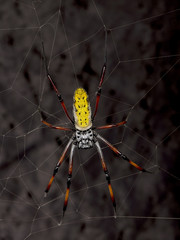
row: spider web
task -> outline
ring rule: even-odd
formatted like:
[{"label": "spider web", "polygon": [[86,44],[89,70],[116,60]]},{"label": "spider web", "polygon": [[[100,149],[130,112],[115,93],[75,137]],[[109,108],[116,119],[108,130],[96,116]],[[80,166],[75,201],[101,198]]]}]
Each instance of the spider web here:
[{"label": "spider web", "polygon": [[[179,138],[178,87],[178,74],[180,58],[178,42],[178,29],[179,10],[177,1],[157,1],[118,1],[114,2],[97,0],[85,1],[78,0],[70,1],[17,1],[3,2],[0,27],[1,75],[0,90],[1,127],[0,196],[0,239],[58,239],[94,239],[179,239],[180,235],[178,228],[180,218],[178,190],[179,186],[178,156]],[[40,108],[48,121],[55,125],[71,127],[46,76],[41,50],[40,30],[44,42],[46,54],[51,74],[63,96],[67,108],[72,117],[72,99],[74,91],[77,87],[83,87],[88,91],[92,108],[95,106],[95,95],[104,58],[104,25],[108,29],[107,52],[107,69],[98,111],[95,121],[95,126],[119,122],[127,117],[128,121],[125,126],[107,130],[100,130],[100,134],[136,163],[154,173],[152,174],[141,173],[113,154],[113,152],[100,142],[110,174],[117,205],[117,214],[115,218],[105,178],[98,155],[95,149],[75,151],[72,181],[67,211],[62,222],[62,212],[68,169],[68,153],[57,175],[48,196],[44,199],[44,191],[60,156],[71,135],[63,131],[50,129],[41,124]]]}]

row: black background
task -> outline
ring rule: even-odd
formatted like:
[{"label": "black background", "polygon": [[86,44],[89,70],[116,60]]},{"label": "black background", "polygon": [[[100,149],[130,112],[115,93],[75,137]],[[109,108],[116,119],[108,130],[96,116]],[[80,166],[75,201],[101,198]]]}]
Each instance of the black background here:
[{"label": "black background", "polygon": [[[178,157],[179,143],[179,65],[179,10],[178,1],[104,1],[98,0],[92,1],[70,0],[61,2],[57,1],[27,1],[1,1],[0,42],[0,111],[1,125],[0,196],[0,239],[8,240],[13,239],[104,239],[126,240],[133,239],[171,240],[180,238],[179,225],[179,161]],[[48,122],[62,126],[72,127],[65,115],[51,86],[46,78],[39,32],[40,26],[50,72],[64,98],[65,103],[71,116],[73,93],[77,87],[84,87],[88,93],[93,108],[95,104],[95,96],[104,59],[104,24],[108,30],[107,51],[107,69],[98,111],[94,124],[98,126],[118,122],[128,117],[126,126],[108,130],[101,130],[100,133],[137,164],[151,170],[153,174],[141,173],[117,157],[102,144],[103,152],[111,177],[117,204],[117,218],[115,218],[107,186],[98,155],[95,149],[75,151],[71,192],[65,217],[62,222],[62,212],[68,167],[68,153],[47,197],[43,198],[45,188],[56,164],[71,134],[48,128],[42,125],[38,107],[42,110]]]}]

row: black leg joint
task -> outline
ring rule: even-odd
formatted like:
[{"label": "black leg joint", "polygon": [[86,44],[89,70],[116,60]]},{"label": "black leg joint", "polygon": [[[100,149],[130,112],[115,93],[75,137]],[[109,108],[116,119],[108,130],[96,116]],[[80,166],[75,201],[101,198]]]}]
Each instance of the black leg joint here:
[{"label": "black leg joint", "polygon": [[129,159],[127,158],[128,157],[123,154],[121,154],[121,156],[124,160],[129,161]]},{"label": "black leg joint", "polygon": [[107,182],[108,182],[109,185],[110,183],[110,178],[108,170],[103,171],[105,172]]},{"label": "black leg joint", "polygon": [[72,175],[70,174],[68,174],[67,181],[67,188],[70,188],[71,183],[71,179]]},{"label": "black leg joint", "polygon": [[62,96],[61,95],[57,95],[60,102],[63,102]]},{"label": "black leg joint", "polygon": [[101,94],[101,89],[102,91],[101,87],[99,87],[97,93],[98,96],[102,95]]},{"label": "black leg joint", "polygon": [[64,205],[63,208],[63,216],[64,216],[67,206],[68,205]]},{"label": "black leg joint", "polygon": [[56,166],[53,173],[53,176],[55,176],[58,171],[58,166]]}]

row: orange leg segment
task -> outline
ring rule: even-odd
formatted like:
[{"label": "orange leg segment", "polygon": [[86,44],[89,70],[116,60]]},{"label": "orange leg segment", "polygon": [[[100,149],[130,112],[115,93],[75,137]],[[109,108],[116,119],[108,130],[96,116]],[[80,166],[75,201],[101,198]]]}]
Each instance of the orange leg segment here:
[{"label": "orange leg segment", "polygon": [[64,159],[65,155],[66,154],[69,147],[73,141],[73,139],[71,138],[65,148],[62,155],[59,160],[54,169],[54,171],[52,176],[46,188],[45,193],[45,197],[49,191],[50,188],[54,179],[56,174],[57,174],[58,170]]},{"label": "orange leg segment", "polygon": [[72,175],[73,161],[73,154],[75,146],[73,143],[71,147],[70,157],[69,164],[69,168],[67,180],[67,187],[65,197],[63,209],[63,217],[64,217],[68,202],[70,188]]},{"label": "orange leg segment", "polygon": [[110,177],[108,170],[105,163],[102,151],[100,146],[97,140],[95,143],[95,144],[97,148],[97,150],[99,154],[101,161],[102,166],[105,174],[108,185],[110,195],[111,199],[114,209],[115,213],[116,211],[116,204],[112,188],[111,184]]},{"label": "orange leg segment", "polygon": [[72,123],[74,124],[74,122],[69,115],[67,109],[65,105],[62,97],[60,93],[57,88],[55,83],[51,77],[48,70],[48,66],[45,54],[44,44],[43,41],[41,41],[43,54],[45,64],[46,74],[53,87],[54,91],[55,91],[58,98],[65,113],[67,117],[71,122]]},{"label": "orange leg segment", "polygon": [[140,171],[145,172],[151,173],[151,172],[141,167],[134,162],[129,159],[128,157],[123,154],[116,148],[110,143],[108,141],[98,134],[97,137],[98,138],[101,140],[114,152],[124,160],[128,162],[130,163],[128,164],[130,164]]},{"label": "orange leg segment", "polygon": [[55,126],[49,123],[44,120],[41,120],[43,124],[47,125],[48,127],[60,130],[69,131],[74,131],[72,129],[58,126]]},{"label": "orange leg segment", "polygon": [[126,124],[127,121],[123,121],[115,124],[107,125],[94,128],[96,129],[109,129],[114,127],[118,127],[123,125]]}]

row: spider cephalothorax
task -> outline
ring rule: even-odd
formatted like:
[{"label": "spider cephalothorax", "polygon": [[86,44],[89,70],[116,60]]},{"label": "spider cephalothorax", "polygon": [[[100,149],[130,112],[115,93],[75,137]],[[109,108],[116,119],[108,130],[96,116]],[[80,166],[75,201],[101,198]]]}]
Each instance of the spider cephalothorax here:
[{"label": "spider cephalothorax", "polygon": [[[124,160],[128,162],[140,171],[149,172],[136,164],[123,154],[110,143],[100,135],[93,130],[102,129],[108,129],[119,126],[124,125],[127,121],[118,122],[120,123],[113,124],[97,127],[92,127],[93,121],[96,115],[97,110],[101,93],[101,89],[103,82],[106,69],[106,50],[105,53],[105,62],[102,69],[100,80],[96,97],[96,103],[94,113],[92,118],[91,115],[91,109],[90,105],[86,91],[82,88],[77,88],[74,94],[74,99],[73,108],[74,122],[70,117],[67,110],[62,97],[57,88],[48,71],[48,68],[45,56],[43,40],[42,45],[44,58],[45,62],[47,76],[53,87],[68,119],[69,119],[74,126],[75,129],[68,128],[59,126],[54,126],[42,119],[43,123],[52,128],[65,131],[70,131],[74,132],[68,142],[59,160],[54,169],[53,174],[46,188],[45,193],[47,194],[50,188],[55,176],[57,173],[59,168],[62,163],[67,152],[70,146],[71,146],[69,161],[69,168],[67,182],[67,186],[64,203],[63,212],[64,216],[67,206],[71,182],[73,163],[73,155],[75,147],[82,149],[87,149],[95,146],[98,152],[108,185],[110,195],[113,205],[113,206],[116,211],[116,205],[114,196],[113,191],[111,185],[109,173],[105,163],[102,151],[100,146],[99,141],[100,140],[106,144],[111,150]],[[105,47],[106,45],[107,31],[105,31],[106,35],[105,40]]]},{"label": "spider cephalothorax", "polygon": [[87,149],[93,147],[94,139],[93,132],[91,128],[88,129],[84,131],[76,130],[76,135],[75,133],[76,138],[75,143],[78,147],[80,149]]}]

